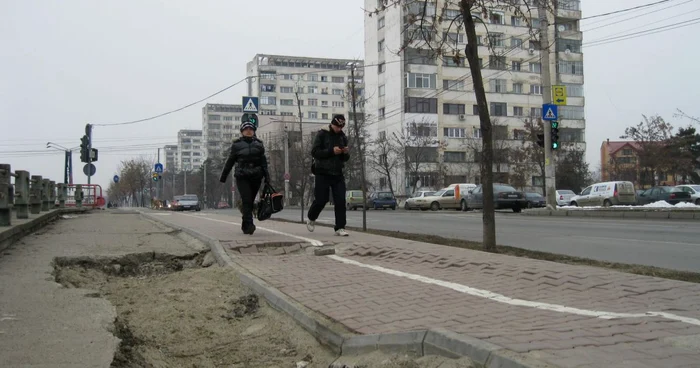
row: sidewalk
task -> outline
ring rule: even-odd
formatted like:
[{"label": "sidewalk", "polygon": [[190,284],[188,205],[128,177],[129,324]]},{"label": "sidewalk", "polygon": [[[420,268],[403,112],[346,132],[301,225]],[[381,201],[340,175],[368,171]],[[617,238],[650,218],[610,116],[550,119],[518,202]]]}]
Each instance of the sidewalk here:
[{"label": "sidewalk", "polygon": [[56,257],[87,256],[115,256],[138,252],[165,252],[176,255],[184,255],[199,251],[186,243],[166,234],[171,230],[146,221],[133,220],[138,214],[114,214],[99,212],[94,214],[66,215],[71,217],[41,229],[5,250],[0,258],[0,363],[1,367],[108,367],[112,361],[119,342],[110,330],[116,316],[115,307],[104,298],[86,297],[95,291],[77,288],[65,288],[54,281],[52,262]]},{"label": "sidewalk", "polygon": [[[258,230],[252,237],[240,234],[239,217],[214,213],[186,214],[162,212],[153,214],[155,218],[195,230],[220,241],[233,261],[309,308],[326,315],[360,333],[373,334],[442,328],[508,349],[523,362],[538,361],[544,366],[577,367],[697,367],[700,361],[700,285],[615,272],[596,268],[560,264],[356,233],[347,238],[333,237],[331,228],[319,227],[311,234],[301,225],[269,221],[258,223]],[[337,255],[321,257],[295,251],[294,242],[304,245],[335,244]],[[270,242],[290,246],[287,251],[266,247]]]}]

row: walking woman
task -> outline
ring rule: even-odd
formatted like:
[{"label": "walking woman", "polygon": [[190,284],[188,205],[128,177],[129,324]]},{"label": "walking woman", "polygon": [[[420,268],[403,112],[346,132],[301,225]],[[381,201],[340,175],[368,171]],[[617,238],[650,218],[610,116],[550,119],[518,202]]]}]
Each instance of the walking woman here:
[{"label": "walking woman", "polygon": [[252,235],[256,228],[253,222],[253,208],[255,198],[260,189],[263,178],[267,184],[270,182],[269,178],[268,165],[265,153],[263,142],[255,136],[256,126],[247,120],[244,115],[240,129],[241,133],[241,137],[234,141],[231,147],[230,153],[224,167],[220,178],[220,182],[225,183],[227,178],[235,164],[234,176],[236,181],[236,186],[242,200],[242,230],[244,234]]}]

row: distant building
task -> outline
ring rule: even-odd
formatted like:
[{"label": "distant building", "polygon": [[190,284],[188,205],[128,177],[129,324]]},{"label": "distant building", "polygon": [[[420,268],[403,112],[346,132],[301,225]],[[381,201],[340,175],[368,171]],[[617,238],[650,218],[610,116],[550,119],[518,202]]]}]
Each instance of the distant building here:
[{"label": "distant building", "polygon": [[207,103],[202,109],[202,126],[204,153],[204,159],[209,158],[222,157],[225,150],[229,148],[233,139],[239,135],[240,119],[243,114],[241,105],[219,104],[211,104]]},{"label": "distant building", "polygon": [[[608,139],[602,143],[600,150],[601,156],[601,181],[614,181],[619,180],[633,182],[636,188],[641,189],[646,186],[640,184],[643,182],[647,183],[652,182],[663,184],[675,185],[677,181],[673,175],[663,173],[659,174],[647,174],[640,164],[640,147],[638,143],[633,141],[611,141]],[[645,175],[654,175],[653,180],[643,180]]]},{"label": "distant building", "polygon": [[165,159],[165,165],[164,170],[170,172],[177,171],[178,155],[178,145],[164,145]]},{"label": "distant building", "polygon": [[195,171],[200,168],[204,160],[204,156],[203,137],[202,130],[180,130],[178,133],[177,166],[177,170]]}]

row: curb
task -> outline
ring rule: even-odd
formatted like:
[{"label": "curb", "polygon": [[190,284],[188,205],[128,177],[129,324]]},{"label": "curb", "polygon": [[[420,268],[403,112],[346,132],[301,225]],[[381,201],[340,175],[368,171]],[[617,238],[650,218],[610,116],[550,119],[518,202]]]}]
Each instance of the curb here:
[{"label": "curb", "polygon": [[536,210],[524,211],[522,215],[529,216],[542,216],[565,217],[590,218],[612,218],[635,219],[653,219],[676,220],[700,220],[700,211],[694,209],[658,210],[637,210],[597,209],[595,210]]},{"label": "curb", "polygon": [[30,220],[20,225],[16,225],[9,227],[0,227],[0,251],[3,251],[20,239],[36,231],[55,219],[61,214],[82,213],[89,212],[89,209],[66,208],[62,209],[54,209],[41,214],[37,217]]},{"label": "curb", "polygon": [[390,353],[412,353],[417,356],[436,355],[452,358],[468,357],[475,363],[482,367],[495,368],[557,368],[557,366],[535,359],[525,354],[513,352],[502,347],[476,338],[455,333],[441,328],[393,333],[363,335],[353,332],[336,322],[331,321],[289,297],[256,276],[246,271],[228,255],[218,240],[196,231],[172,223],[159,216],[154,216],[140,211],[141,216],[177,230],[183,231],[208,245],[219,265],[231,267],[237,274],[242,283],[258,294],[264,297],[272,307],[287,314],[322,343],[341,356],[351,356],[380,351]]}]

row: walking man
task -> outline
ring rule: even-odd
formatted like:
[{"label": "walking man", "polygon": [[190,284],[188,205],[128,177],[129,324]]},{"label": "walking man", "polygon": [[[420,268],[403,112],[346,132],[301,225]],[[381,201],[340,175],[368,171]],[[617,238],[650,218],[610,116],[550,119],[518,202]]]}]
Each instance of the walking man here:
[{"label": "walking man", "polygon": [[314,160],[312,167],[312,172],[315,176],[314,200],[308,212],[307,229],[312,233],[315,228],[315,222],[328,201],[330,192],[332,193],[335,215],[335,224],[334,228],[336,236],[349,236],[345,230],[346,222],[346,206],[345,197],[346,187],[343,172],[345,164],[350,158],[347,137],[343,131],[345,124],[345,117],[341,114],[336,114],[329,125],[319,130],[314,140],[311,154]]}]

